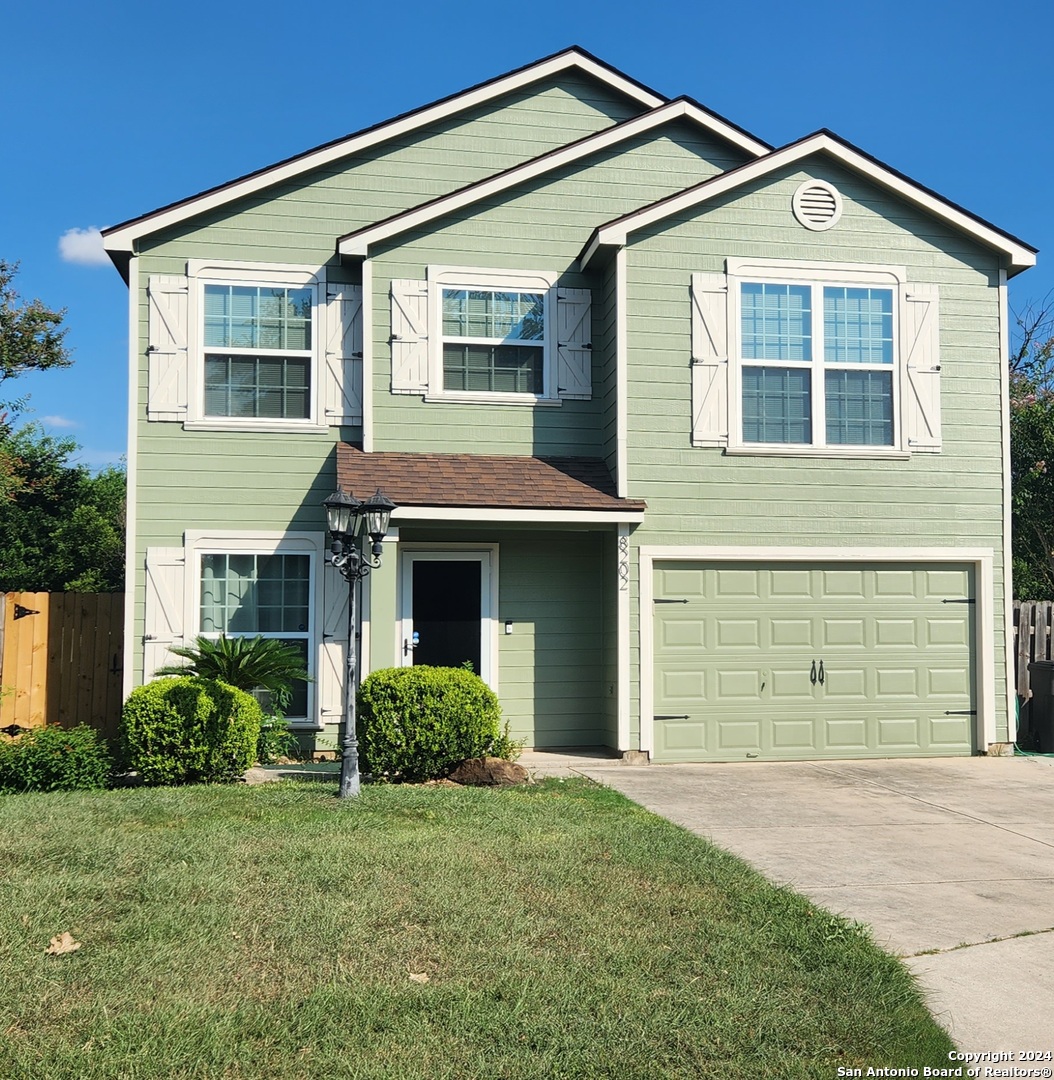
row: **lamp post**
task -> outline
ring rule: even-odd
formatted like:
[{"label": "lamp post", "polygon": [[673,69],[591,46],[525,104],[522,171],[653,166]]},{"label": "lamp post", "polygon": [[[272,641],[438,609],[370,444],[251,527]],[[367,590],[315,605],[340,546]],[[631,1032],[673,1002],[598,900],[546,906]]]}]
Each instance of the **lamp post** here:
[{"label": "lamp post", "polygon": [[[323,502],[327,516],[327,526],[332,538],[331,551],[332,562],[349,585],[348,659],[344,696],[344,729],[339,794],[341,798],[357,796],[360,790],[356,712],[355,676],[356,668],[356,585],[381,563],[382,545],[395,504],[378,491],[365,502],[339,489]],[[369,554],[364,550],[365,539],[359,539],[364,527],[371,544]]]}]

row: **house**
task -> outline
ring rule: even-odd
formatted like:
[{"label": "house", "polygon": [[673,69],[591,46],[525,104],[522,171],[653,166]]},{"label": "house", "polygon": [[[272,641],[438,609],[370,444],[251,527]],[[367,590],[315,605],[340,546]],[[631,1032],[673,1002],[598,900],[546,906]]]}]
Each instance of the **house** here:
[{"label": "house", "polygon": [[1007,382],[1007,279],[1035,263],[1035,250],[825,130],[775,149],[687,97],[668,99],[575,47],[536,63],[106,230],[105,245],[130,288],[129,687],[168,660],[167,648],[201,633],[264,634],[299,644],[315,674],[290,709],[304,741],[319,752],[337,749],[347,645],[347,586],[328,562],[323,501],[338,485],[363,499],[379,488],[397,504],[382,566],[362,585],[361,668],[468,661],[497,690],[514,735],[533,747],[604,746],[665,762],[972,754],[1011,740]]}]

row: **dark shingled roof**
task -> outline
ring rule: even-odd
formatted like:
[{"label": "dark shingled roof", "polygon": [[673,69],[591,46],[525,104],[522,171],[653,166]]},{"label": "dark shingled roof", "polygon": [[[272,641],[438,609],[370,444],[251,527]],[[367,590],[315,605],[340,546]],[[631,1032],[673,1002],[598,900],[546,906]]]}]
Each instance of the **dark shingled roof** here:
[{"label": "dark shingled roof", "polygon": [[337,447],[337,477],[340,488],[364,499],[379,488],[400,507],[496,508],[538,510],[581,510],[621,512],[641,512],[647,507],[643,500],[618,498],[608,467],[600,459],[395,452],[365,452],[343,442]]}]

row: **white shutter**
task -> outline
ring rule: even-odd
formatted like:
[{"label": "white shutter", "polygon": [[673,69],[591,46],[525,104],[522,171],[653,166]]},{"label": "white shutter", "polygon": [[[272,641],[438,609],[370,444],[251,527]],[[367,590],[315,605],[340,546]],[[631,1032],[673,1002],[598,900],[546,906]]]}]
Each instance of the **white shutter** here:
[{"label": "white shutter", "polygon": [[901,309],[903,354],[905,375],[903,422],[908,449],[913,452],[940,453],[942,444],[941,427],[939,326],[938,287],[931,284],[909,284],[904,287]]},{"label": "white shutter", "polygon": [[591,336],[591,291],[587,289],[570,289],[560,288],[557,297],[557,393],[561,399],[591,400],[592,347]]},{"label": "white shutter", "polygon": [[327,424],[331,426],[348,426],[362,424],[363,354],[362,287],[357,285],[330,286],[327,293],[326,330],[326,367],[325,412]]},{"label": "white shutter", "polygon": [[188,392],[188,279],[184,276],[154,275],[149,278],[148,289],[149,328],[147,418],[156,421],[181,421],[187,418]]},{"label": "white shutter", "polygon": [[185,553],[183,548],[155,548],[146,550],[144,649],[143,682],[149,682],[158,668],[179,662],[178,658],[169,652],[169,645],[184,645],[184,607]]},{"label": "white shutter", "polygon": [[392,280],[391,285],[391,335],[392,373],[391,388],[393,393],[422,394],[428,390],[428,289],[426,281]]},{"label": "white shutter", "polygon": [[323,570],[323,604],[322,635],[317,672],[317,684],[320,724],[325,725],[339,723],[343,716],[343,694],[347,671],[348,648],[349,584],[327,558]]},{"label": "white shutter", "polygon": [[692,426],[692,444],[696,446],[727,446],[729,422],[728,301],[728,283],[724,274],[693,273],[691,278]]}]

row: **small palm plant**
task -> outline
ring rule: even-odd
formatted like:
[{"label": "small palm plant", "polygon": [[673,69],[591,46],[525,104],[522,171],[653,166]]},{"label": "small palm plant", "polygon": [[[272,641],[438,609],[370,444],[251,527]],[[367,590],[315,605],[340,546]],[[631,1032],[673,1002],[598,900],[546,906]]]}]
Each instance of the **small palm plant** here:
[{"label": "small palm plant", "polygon": [[220,636],[216,638],[198,636],[193,646],[171,647],[170,652],[190,662],[183,665],[167,665],[156,670],[154,675],[195,675],[218,680],[259,696],[261,691],[267,695],[262,703],[266,714],[258,748],[258,758],[265,765],[295,750],[297,740],[285,722],[283,714],[289,703],[293,682],[310,680],[302,654],[294,647],[273,638]]}]

